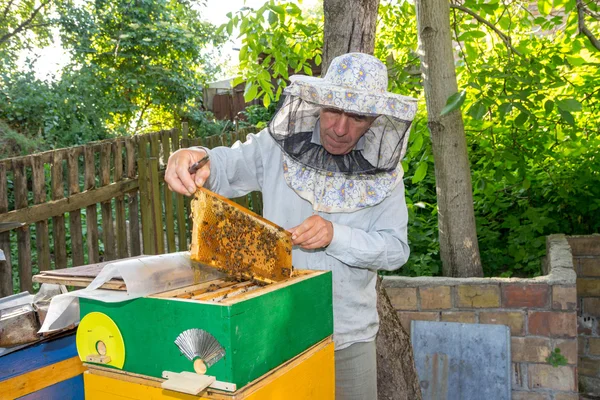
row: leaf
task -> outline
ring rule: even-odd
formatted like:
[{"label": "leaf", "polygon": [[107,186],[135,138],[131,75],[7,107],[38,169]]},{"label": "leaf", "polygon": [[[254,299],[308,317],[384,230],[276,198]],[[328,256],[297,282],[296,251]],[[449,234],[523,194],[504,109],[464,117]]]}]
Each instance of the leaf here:
[{"label": "leaf", "polygon": [[460,108],[464,102],[466,98],[466,91],[463,90],[454,94],[449,97],[447,101],[445,106],[439,115],[441,116],[445,115],[455,110]]},{"label": "leaf", "polygon": [[247,53],[248,47],[249,46],[245,45],[240,49],[239,56],[239,60],[247,60]]},{"label": "leaf", "polygon": [[563,110],[559,108],[559,112],[562,118],[570,125],[575,126],[575,121],[573,116],[570,112]]},{"label": "leaf", "polygon": [[485,189],[486,185],[486,180],[482,178],[483,179],[479,179],[477,183],[477,188],[481,191],[483,191]]},{"label": "leaf", "polygon": [[269,11],[268,19],[269,23],[272,27],[274,25],[278,22],[278,18],[277,14],[271,11]]},{"label": "leaf", "polygon": [[576,66],[580,66],[586,63],[586,62],[583,58],[576,56],[566,56],[567,59],[571,65]]},{"label": "leaf", "polygon": [[299,15],[301,14],[301,10],[296,4],[292,3],[288,3],[286,8],[286,12],[290,15]]},{"label": "leaf", "polygon": [[238,76],[239,77],[235,77],[232,82],[232,87],[235,87],[241,83],[245,81],[244,80],[242,77]]},{"label": "leaf", "polygon": [[462,40],[470,38],[483,38],[487,36],[488,35],[484,32],[479,30],[471,30],[473,31],[468,31],[460,35],[459,39]]},{"label": "leaf", "polygon": [[513,107],[512,103],[504,103],[500,105],[498,109],[502,118],[511,111]]},{"label": "leaf", "polygon": [[268,8],[272,10],[278,14],[283,15],[285,15],[285,9],[281,6],[276,5],[272,4],[271,4],[267,6],[269,7]]},{"label": "leaf", "polygon": [[537,4],[538,6],[539,13],[545,16],[549,15],[552,10],[552,4],[551,0],[538,0]]},{"label": "leaf", "polygon": [[477,120],[481,120],[484,115],[486,114],[487,110],[485,106],[482,102],[478,101],[471,106],[468,112],[468,113],[473,119]]},{"label": "leaf", "polygon": [[417,168],[414,175],[413,174],[412,183],[415,184],[423,180],[426,175],[428,168],[428,163],[426,162],[421,162]]},{"label": "leaf", "polygon": [[317,54],[315,57],[315,63],[317,66],[321,65],[322,59],[320,54]]},{"label": "leaf", "polygon": [[413,153],[418,153],[421,149],[424,142],[423,137],[423,135],[418,135],[414,140],[414,141],[410,147],[410,152]]},{"label": "leaf", "polygon": [[556,102],[559,109],[560,110],[572,112],[581,111],[582,107],[580,102],[574,99],[566,99],[562,100],[559,100]]},{"label": "leaf", "polygon": [[529,116],[529,114],[525,112],[521,112],[514,121],[517,126],[523,126],[526,121],[528,120]]},{"label": "leaf", "polygon": [[496,3],[494,4],[480,4],[480,6],[486,13],[490,15],[494,14],[494,13],[498,7],[498,4]]},{"label": "leaf", "polygon": [[268,94],[264,94],[266,95],[263,98],[263,104],[265,108],[268,108],[271,103],[271,99],[269,95]]},{"label": "leaf", "polygon": [[246,85],[244,93],[244,99],[247,103],[255,99],[257,94],[258,88],[258,86],[252,84],[252,82],[247,82]]},{"label": "leaf", "polygon": [[544,104],[544,106],[545,114],[548,115],[553,111],[554,107],[554,102],[551,100],[547,100]]},{"label": "leaf", "polygon": [[269,71],[265,69],[263,69],[259,74],[258,76],[259,80],[266,81],[270,81],[271,77]]}]

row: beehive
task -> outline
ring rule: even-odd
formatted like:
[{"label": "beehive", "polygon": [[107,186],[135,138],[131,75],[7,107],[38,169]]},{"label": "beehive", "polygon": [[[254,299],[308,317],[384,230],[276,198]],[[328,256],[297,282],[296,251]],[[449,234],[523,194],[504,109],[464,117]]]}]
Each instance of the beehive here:
[{"label": "beehive", "polygon": [[[94,312],[105,314],[116,324],[124,342],[124,362],[120,370],[160,379],[164,371],[180,372],[185,371],[194,372],[193,363],[184,356],[174,342],[183,331],[190,329],[201,329],[211,334],[225,350],[223,358],[207,369],[206,374],[215,377],[219,381],[233,384],[240,388],[301,353],[333,333],[331,272],[319,271],[295,271],[294,277],[273,284],[251,281],[217,280],[123,303],[104,303],[83,298],[79,299],[82,324],[86,315]],[[79,354],[84,360],[88,354]],[[111,349],[106,349],[109,356]]]},{"label": "beehive", "polygon": [[235,392],[231,393],[210,389],[206,389],[197,396],[189,395],[161,389],[161,381],[128,375],[125,380],[118,374],[102,369],[91,368],[84,376],[85,384],[85,400],[105,400],[111,398],[122,398],[144,400],[150,399],[157,400],[271,400],[275,399],[298,400],[314,399],[319,400],[334,400],[335,393],[334,346],[330,337],[309,349],[288,362],[280,366]]}]

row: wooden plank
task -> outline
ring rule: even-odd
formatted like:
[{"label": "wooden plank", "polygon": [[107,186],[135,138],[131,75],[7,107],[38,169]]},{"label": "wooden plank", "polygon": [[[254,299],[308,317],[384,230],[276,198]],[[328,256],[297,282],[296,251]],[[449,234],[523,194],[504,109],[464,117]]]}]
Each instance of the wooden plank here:
[{"label": "wooden plank", "polygon": [[[102,224],[102,228],[104,248],[104,260],[112,260],[116,259],[116,251],[114,230],[112,212],[112,199],[110,199],[101,203]],[[100,164],[100,186],[106,186],[110,184],[111,158],[111,143],[106,143],[101,147]]]},{"label": "wooden plank", "polygon": [[84,396],[83,373],[71,378],[60,382],[24,396],[17,398],[17,400],[42,400],[59,399],[80,400],[84,400]]},{"label": "wooden plank", "polygon": [[[69,286],[82,287],[86,287],[92,282],[93,278],[62,277],[47,275],[36,275],[33,279],[34,282],[42,283],[61,284]],[[115,280],[110,280],[102,285],[100,288],[104,289],[119,290],[123,291],[127,290],[125,283],[123,281]]]},{"label": "wooden plank", "polygon": [[[36,238],[37,260],[38,267],[40,271],[50,270],[50,259],[49,236],[48,223],[47,219],[44,219],[36,222]],[[32,157],[33,200],[35,204],[43,204],[47,201],[46,180],[44,165],[42,158],[37,155]]]},{"label": "wooden plank", "polygon": [[[84,265],[84,260],[83,235],[81,219],[81,209],[77,209],[69,212],[69,220],[72,256],[72,266]],[[76,194],[80,193],[79,178],[79,156],[81,153],[81,148],[71,148],[67,154],[68,178],[68,192],[70,197]]]},{"label": "wooden plank", "polygon": [[[30,241],[30,230],[28,226],[17,229],[17,236],[18,258],[19,268],[20,290],[33,292],[32,281],[31,248]],[[30,159],[25,159],[22,161],[17,161],[13,162],[14,180],[15,209],[25,208],[28,206],[27,193],[27,183],[25,169],[25,164]]]},{"label": "wooden plank", "polygon": [[[55,270],[45,271],[40,274],[35,276],[44,275],[42,276],[67,277],[78,277],[95,278],[106,265],[116,261],[104,261],[97,263],[91,264],[60,270]],[[131,257],[117,261],[122,261],[136,259],[141,259],[149,256],[144,255],[139,256]],[[115,276],[114,279],[120,279],[120,276]]]},{"label": "wooden plank", "polygon": [[[128,202],[127,200],[129,215],[129,237],[130,245],[129,252],[131,256],[141,255],[140,228],[138,196],[138,191],[133,191],[128,193]],[[136,169],[136,158],[137,137],[127,138],[125,142],[126,150],[126,170],[127,178],[137,180]]]},{"label": "wooden plank", "polygon": [[[120,195],[115,198],[116,230],[116,234],[117,258],[124,258],[128,257],[128,246],[126,222],[124,195]],[[114,183],[123,180],[123,143],[121,140],[117,140],[113,145],[114,173]]]},{"label": "wooden plank", "polygon": [[77,356],[41,368],[23,375],[17,376],[0,383],[0,391],[4,398],[17,398],[37,391],[49,386],[81,374],[86,370]]},{"label": "wooden plank", "polygon": [[208,388],[197,396],[162,389],[160,385],[163,380],[138,374],[126,373],[105,368],[100,368],[90,365],[89,369],[84,375],[86,395],[86,400],[103,400],[118,395],[125,399],[182,400],[258,400],[277,399],[296,400],[307,399],[334,400],[335,394],[334,345],[330,336],[324,340],[282,365],[274,369],[233,393]]},{"label": "wooden plank", "polygon": [[189,125],[187,122],[183,122],[185,123],[182,123],[182,131],[181,144],[181,148],[185,148],[190,147],[189,139]]},{"label": "wooden plank", "polygon": [[[91,146],[87,146],[85,149],[84,158],[85,162],[84,183],[84,190],[88,193],[94,193],[86,202],[86,225],[87,229],[86,240],[88,256],[88,263],[97,263],[99,260],[99,238],[98,231],[97,212],[96,199],[102,196],[97,196],[97,191],[93,190],[96,186],[95,180],[96,176],[95,159],[95,152]],[[105,187],[97,190],[105,190],[109,187]]]},{"label": "wooden plank", "polygon": [[[191,198],[187,196],[182,196],[184,205],[184,214],[187,225],[185,233],[186,233],[186,248],[180,248],[181,251],[188,250],[187,243],[191,243],[191,237],[192,223],[190,218],[191,216]],[[190,147],[189,130],[189,126],[187,122],[182,124],[182,130],[181,147],[186,148]]]},{"label": "wooden plank", "polygon": [[212,291],[236,284],[237,282],[233,280],[229,281],[218,279],[198,284],[189,286],[182,288],[176,289],[161,293],[150,296],[150,297],[165,298],[184,298],[188,299],[194,296],[211,291]]},{"label": "wooden plank", "polygon": [[148,165],[148,139],[145,135],[139,136],[139,146],[138,167],[139,175],[138,179],[140,191],[141,220],[142,230],[143,252],[145,254],[152,255],[156,254],[156,247],[153,238],[153,229],[151,204],[150,199],[150,191]]},{"label": "wooden plank", "polygon": [[162,221],[162,206],[159,173],[159,151],[158,136],[153,133],[150,137],[150,147],[149,170],[151,194],[151,204],[153,215],[153,221],[154,233],[153,237],[155,241],[157,255],[165,253],[164,236],[164,225]]},{"label": "wooden plank", "polygon": [[[111,138],[93,142],[87,144],[73,147],[69,148],[76,148],[79,152],[84,152],[86,147],[93,147],[95,151],[99,151],[103,144],[107,143],[111,143],[119,139]],[[38,153],[37,152],[36,156],[41,156],[44,163],[51,163],[53,158],[53,153],[57,150],[49,150],[44,152]],[[29,155],[25,156],[21,156],[0,160],[0,163],[6,162],[10,166],[13,160],[25,160]]]},{"label": "wooden plank", "polygon": [[[187,230],[186,226],[187,216],[185,209],[184,196],[180,194],[176,194],[175,198],[177,229],[178,247],[179,251],[184,251],[188,250]],[[180,145],[179,142],[179,130],[174,129],[171,134],[171,140],[172,148],[173,152],[177,151]]]},{"label": "wooden plank", "polygon": [[[10,232],[0,232],[0,248],[4,253],[6,260],[5,262],[0,264],[0,297],[7,296],[13,294],[13,285],[10,241]],[[8,210],[8,194],[6,167],[6,163],[0,163],[0,215],[5,214]]]},{"label": "wooden plank", "polygon": [[223,296],[228,294],[248,287],[253,285],[252,282],[244,281],[246,282],[237,283],[231,286],[223,288],[210,292],[200,294],[192,296],[192,300],[203,301],[209,301],[217,297]]},{"label": "wooden plank", "polygon": [[[66,239],[65,221],[64,214],[52,216],[52,223],[54,243],[53,249],[54,257],[54,264],[55,268],[67,268],[67,262]],[[54,152],[54,155],[51,170],[51,194],[53,200],[58,200],[64,198],[64,190],[63,167],[64,151],[58,150]]]},{"label": "wooden plank", "polygon": [[[163,192],[165,213],[165,224],[167,243],[167,248],[169,253],[176,252],[175,233],[174,213],[173,204],[173,194],[166,184],[163,183],[163,187],[164,193]],[[160,138],[162,147],[163,162],[166,167],[170,154],[170,143],[171,131],[163,131]]]},{"label": "wooden plank", "polygon": [[66,359],[77,356],[75,333],[44,341],[8,354],[0,357],[0,383],[14,377],[30,372]]},{"label": "wooden plank", "polygon": [[[56,215],[60,215],[84,207],[91,207],[96,208],[96,203],[102,201],[107,201],[118,195],[129,192],[138,188],[138,181],[130,178],[118,183],[112,183],[107,186],[95,189],[88,190],[70,197],[48,202],[23,209],[11,211],[0,215],[0,222],[21,222],[28,224]],[[88,232],[90,226],[88,223]]]}]

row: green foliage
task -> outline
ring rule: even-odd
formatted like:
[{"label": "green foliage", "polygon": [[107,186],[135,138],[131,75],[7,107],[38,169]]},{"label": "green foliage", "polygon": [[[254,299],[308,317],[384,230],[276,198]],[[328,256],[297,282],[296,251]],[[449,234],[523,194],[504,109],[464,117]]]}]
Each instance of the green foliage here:
[{"label": "green foliage", "polygon": [[49,44],[51,39],[51,25],[53,21],[51,9],[52,2],[49,0],[43,0],[38,2],[27,0],[0,0],[0,33],[0,68],[4,68],[9,67],[14,68],[16,59],[21,50],[30,49],[35,46],[43,46]]},{"label": "green foliage", "polygon": [[248,126],[255,127],[260,130],[266,127],[268,123],[274,115],[276,110],[275,103],[271,103],[268,108],[260,105],[254,105],[248,106],[245,110],[240,113],[244,116],[244,121],[241,121],[240,126]]},{"label": "green foliage", "polygon": [[131,133],[137,133],[144,125],[161,128],[174,125],[176,118],[193,108],[197,108],[201,101],[197,99],[206,80],[214,71],[207,67],[209,59],[201,51],[209,44],[219,44],[223,38],[215,35],[213,26],[201,20],[200,13],[193,8],[193,2],[154,1],[133,3],[127,0],[103,0],[70,7],[61,12],[61,36],[64,44],[72,50],[72,57],[82,67],[82,71],[94,78],[99,90],[105,94],[103,100],[110,106],[115,117],[109,126],[114,129],[126,129]]},{"label": "green foliage", "polygon": [[568,360],[561,353],[561,352],[560,348],[555,348],[551,353],[546,359],[546,362],[550,364],[554,367],[564,366],[568,364]]},{"label": "green foliage", "polygon": [[49,83],[36,79],[31,64],[26,72],[15,71],[0,73],[0,81],[4,89],[0,89],[0,120],[21,138],[13,140],[13,146],[4,150],[4,156],[18,155],[55,148],[67,147],[105,138],[110,136],[104,122],[110,115],[109,110],[97,106],[97,98],[93,90],[93,85],[83,85],[85,81],[83,76],[65,71],[60,81]]},{"label": "green foliage", "polygon": [[[202,106],[202,85],[217,71],[207,46],[222,44],[223,36],[215,34],[215,27],[201,19],[196,1],[171,1],[135,2],[114,0],[76,2],[61,1],[49,3],[36,14],[35,22],[47,27],[41,30],[32,24],[25,33],[17,33],[2,43],[3,33],[12,32],[12,25],[0,28],[0,119],[23,140],[12,140],[13,155],[29,151],[71,146],[116,135],[132,134],[150,130],[166,129],[178,125],[183,120],[202,120],[208,128],[211,115],[197,116]],[[36,80],[34,73],[36,65],[44,60],[30,60],[23,71],[14,68],[17,51],[35,44],[42,45],[50,40],[52,30],[59,31],[63,46],[72,60],[53,81]],[[34,11],[34,2],[10,2],[5,4],[8,15],[23,20]],[[222,132],[219,127],[210,127],[211,134]]]},{"label": "green foliage", "polygon": [[[463,116],[469,148],[480,251],[485,274],[489,276],[534,276],[541,273],[540,259],[545,253],[545,236],[552,233],[585,234],[600,231],[600,124],[600,76],[597,72],[600,61],[600,53],[584,35],[578,35],[577,11],[574,0],[543,2],[540,7],[541,16],[533,16],[522,2],[497,3],[466,0],[459,10],[453,5],[451,27],[456,45],[456,69],[460,91],[449,99],[445,112],[461,109]],[[420,109],[412,129],[407,156],[403,161],[409,218],[409,237],[412,257],[400,273],[410,275],[435,275],[441,272],[437,231],[437,214],[434,166],[420,75],[414,5],[405,1],[393,1],[380,4],[375,51],[375,55],[388,64],[390,91],[420,98]],[[279,96],[280,91],[272,95],[279,85],[256,88],[257,75],[264,82],[271,83],[270,70],[277,79],[286,77],[281,69],[266,68],[259,61],[262,53],[271,55],[266,64],[271,65],[279,60],[296,60],[294,67],[299,72],[295,49],[304,49],[307,60],[319,53],[315,43],[305,38],[298,40],[296,34],[305,35],[300,27],[290,33],[277,24],[287,18],[302,24],[313,23],[309,15],[281,14],[271,19],[277,32],[274,36],[264,17],[275,3],[269,2],[257,11],[246,11],[231,18],[226,30],[239,25],[247,48],[240,54],[242,77],[254,81],[247,91],[248,97]],[[588,29],[598,36],[600,23],[588,14],[585,20]],[[309,37],[322,39],[321,24],[317,23]],[[598,13],[598,5],[588,4],[591,11]]]},{"label": "green foliage", "polygon": [[34,152],[37,146],[37,142],[24,136],[10,128],[7,124],[0,120],[0,158],[7,158],[17,154],[22,154],[22,155]]},{"label": "green foliage", "polygon": [[301,71],[305,74],[312,75],[311,62],[319,66],[321,62],[322,36],[323,23],[322,16],[313,16],[303,15],[297,4],[291,2],[278,4],[271,0],[256,10],[246,7],[234,14],[228,13],[229,21],[219,28],[219,32],[226,32],[231,35],[234,27],[239,29],[242,42],[239,57],[241,76],[233,81],[234,86],[243,81],[246,82],[244,97],[246,102],[262,97],[264,106],[268,108],[273,103],[277,102],[291,73],[297,73]]}]

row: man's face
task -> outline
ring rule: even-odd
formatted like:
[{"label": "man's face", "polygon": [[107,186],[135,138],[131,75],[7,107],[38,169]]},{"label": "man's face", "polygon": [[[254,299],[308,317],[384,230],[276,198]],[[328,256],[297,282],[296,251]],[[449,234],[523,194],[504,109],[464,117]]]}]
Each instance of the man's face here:
[{"label": "man's face", "polygon": [[366,116],[344,112],[340,110],[327,108],[320,111],[320,131],[321,143],[328,152],[335,155],[343,155],[348,153],[354,148],[361,137],[365,134],[376,117]]}]

